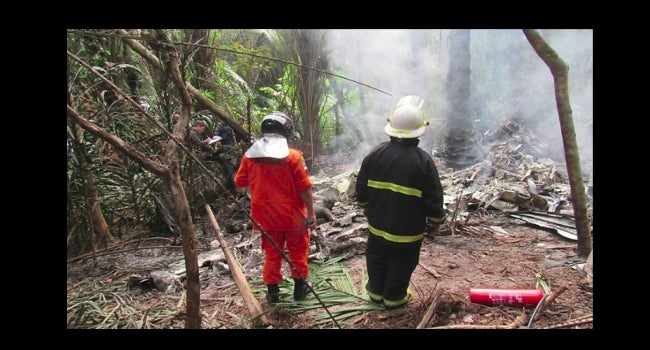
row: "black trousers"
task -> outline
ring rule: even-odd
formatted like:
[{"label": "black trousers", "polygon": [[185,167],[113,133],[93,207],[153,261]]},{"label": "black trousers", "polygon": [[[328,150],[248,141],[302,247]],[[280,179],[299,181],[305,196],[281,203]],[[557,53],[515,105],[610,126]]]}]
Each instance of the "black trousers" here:
[{"label": "black trousers", "polygon": [[411,276],[418,264],[421,245],[422,241],[410,243],[401,243],[389,242],[382,238],[370,233],[368,237],[366,251],[366,264],[368,275],[368,282],[367,287],[370,292],[374,294],[382,295],[384,299],[395,301],[403,299],[406,295]]}]

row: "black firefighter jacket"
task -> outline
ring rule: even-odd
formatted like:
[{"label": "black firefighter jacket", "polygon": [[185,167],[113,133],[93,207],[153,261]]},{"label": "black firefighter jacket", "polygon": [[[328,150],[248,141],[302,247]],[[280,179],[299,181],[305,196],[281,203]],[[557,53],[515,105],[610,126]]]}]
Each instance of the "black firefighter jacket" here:
[{"label": "black firefighter jacket", "polygon": [[444,194],[437,169],[431,156],[418,146],[419,139],[403,139],[391,138],[391,140],[380,144],[365,157],[358,173],[356,185],[356,198],[359,206],[366,209],[369,233],[382,237],[388,241],[399,243],[416,242],[424,238],[425,223],[440,224],[445,220],[445,213],[443,199]]}]

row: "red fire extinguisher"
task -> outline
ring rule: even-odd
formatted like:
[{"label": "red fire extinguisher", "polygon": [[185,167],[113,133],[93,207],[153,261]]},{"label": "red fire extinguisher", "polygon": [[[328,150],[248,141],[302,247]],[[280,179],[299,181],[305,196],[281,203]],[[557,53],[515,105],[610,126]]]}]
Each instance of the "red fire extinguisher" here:
[{"label": "red fire extinguisher", "polygon": [[522,306],[536,306],[543,297],[544,295],[542,289],[496,289],[474,288],[470,288],[470,302],[487,305],[499,305]]}]

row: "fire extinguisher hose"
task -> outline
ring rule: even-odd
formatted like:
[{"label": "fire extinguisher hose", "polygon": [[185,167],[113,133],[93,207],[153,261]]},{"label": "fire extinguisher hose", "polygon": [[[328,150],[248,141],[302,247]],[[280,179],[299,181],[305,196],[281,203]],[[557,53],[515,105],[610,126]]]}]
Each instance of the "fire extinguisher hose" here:
[{"label": "fire extinguisher hose", "polygon": [[530,317],[530,319],[527,327],[530,329],[533,326],[534,320],[538,311],[539,311],[547,298],[548,294],[544,294],[533,311]]}]

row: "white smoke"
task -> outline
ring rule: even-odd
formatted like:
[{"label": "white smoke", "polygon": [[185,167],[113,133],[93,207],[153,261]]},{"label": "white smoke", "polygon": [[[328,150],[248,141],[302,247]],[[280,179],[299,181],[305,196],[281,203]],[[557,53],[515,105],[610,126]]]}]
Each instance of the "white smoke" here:
[{"label": "white smoke", "polygon": [[[358,154],[348,156],[358,163],[367,152],[378,143],[388,139],[383,130],[388,114],[399,98],[410,93],[425,98],[430,124],[429,131],[421,138],[420,146],[426,150],[442,146],[447,108],[444,95],[449,59],[449,30],[406,30],[352,29],[348,30],[330,30],[328,40],[332,71],[371,87],[347,81],[340,82],[346,92],[358,90],[364,96],[365,108],[349,111],[345,118],[348,125],[356,125],[365,137],[364,143],[358,144]],[[533,50],[520,29],[481,29],[470,31],[471,80],[471,117],[482,123],[480,132],[495,128],[503,121],[516,118],[526,122],[538,138],[562,154],[562,143],[552,77],[549,69]],[[569,66],[569,90],[576,134],[582,164],[591,163],[593,156],[593,29],[556,29],[538,31]],[[346,133],[341,139],[354,137]],[[353,131],[347,125],[346,132]]]}]

